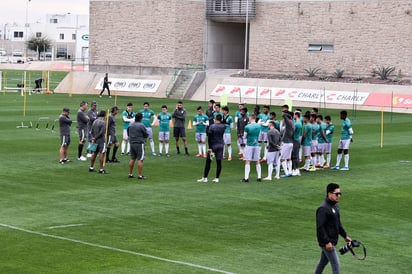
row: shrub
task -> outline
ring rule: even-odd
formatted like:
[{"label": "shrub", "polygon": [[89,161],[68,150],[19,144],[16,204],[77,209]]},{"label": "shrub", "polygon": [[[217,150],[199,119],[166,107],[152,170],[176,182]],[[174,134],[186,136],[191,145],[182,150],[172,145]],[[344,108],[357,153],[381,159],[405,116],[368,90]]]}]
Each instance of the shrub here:
[{"label": "shrub", "polygon": [[373,74],[378,76],[380,80],[387,80],[391,73],[393,73],[395,71],[395,67],[386,67],[382,66],[377,69],[374,69],[372,72]]},{"label": "shrub", "polygon": [[342,78],[344,73],[344,70],[342,69],[336,69],[336,70],[333,74],[334,77],[338,78]]},{"label": "shrub", "polygon": [[325,74],[323,74],[319,76],[319,80],[324,81],[328,81],[329,79],[329,77]]},{"label": "shrub", "polygon": [[305,70],[307,73],[309,77],[315,77],[316,73],[320,71],[320,68],[314,67],[316,68],[312,68],[310,67],[309,69],[305,69]]}]

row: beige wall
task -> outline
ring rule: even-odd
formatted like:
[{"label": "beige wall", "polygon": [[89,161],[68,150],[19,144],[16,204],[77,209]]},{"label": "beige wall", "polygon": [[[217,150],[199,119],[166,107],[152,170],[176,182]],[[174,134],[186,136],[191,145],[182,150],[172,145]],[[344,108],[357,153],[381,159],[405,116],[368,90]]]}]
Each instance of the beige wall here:
[{"label": "beige wall", "polygon": [[[257,5],[256,18],[251,22],[250,41],[250,69],[256,71],[301,72],[310,67],[320,67],[324,73],[333,73],[337,68],[344,69],[346,74],[361,75],[370,75],[373,68],[380,66],[396,66],[396,73],[412,76],[412,0],[367,0],[365,1],[258,1]],[[334,44],[334,53],[308,52],[308,44],[314,42],[325,42]]]},{"label": "beige wall", "polygon": [[[381,66],[396,66],[396,74],[412,77],[412,0],[333,0],[327,1],[257,0],[256,16],[250,23],[249,68],[252,71],[263,71],[287,73],[304,73],[304,69],[316,67],[321,68],[323,73],[331,74],[338,69],[345,69],[345,74],[365,76],[371,74],[372,69]],[[90,0],[90,70],[95,71],[103,71],[107,65],[118,72],[143,72],[149,73],[168,72],[179,63],[204,63],[206,22],[205,15],[205,0]],[[335,51],[331,53],[319,52],[308,52],[308,43],[333,43]],[[209,46],[207,56],[217,56],[217,52],[211,52],[214,48]],[[147,68],[159,68],[153,70]]]},{"label": "beige wall", "polygon": [[139,67],[151,67],[170,68],[175,66],[179,63],[203,63],[204,20],[205,6],[203,1],[169,0],[92,1],[90,3],[90,61],[91,69],[102,70],[107,65],[113,69],[132,71],[141,71]]}]

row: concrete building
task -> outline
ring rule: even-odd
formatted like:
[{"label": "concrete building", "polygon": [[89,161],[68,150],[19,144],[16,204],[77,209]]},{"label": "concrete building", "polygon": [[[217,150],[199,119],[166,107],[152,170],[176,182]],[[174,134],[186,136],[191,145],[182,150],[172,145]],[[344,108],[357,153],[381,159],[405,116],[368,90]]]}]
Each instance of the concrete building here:
[{"label": "concrete building", "polygon": [[317,67],[324,73],[330,74],[339,69],[344,69],[346,74],[363,76],[371,74],[372,69],[383,66],[396,66],[396,73],[401,77],[412,76],[412,0],[365,0],[361,1],[349,0],[217,0],[90,0],[90,70],[147,74],[158,74],[169,73],[180,63],[205,64],[207,68],[218,68],[247,69],[251,71],[289,74],[296,73],[304,73],[305,69]]},{"label": "concrete building", "polygon": [[[46,14],[46,22],[29,22],[27,26],[22,26],[15,23],[11,24],[6,24],[3,26],[2,35],[0,39],[0,45],[10,54],[16,49],[25,50],[25,42],[34,37],[47,37],[51,42],[51,50],[53,54],[53,58],[65,58],[88,59],[88,44],[89,22],[89,15],[78,15],[67,13],[69,14]],[[31,52],[31,55],[35,56],[35,52]]]}]

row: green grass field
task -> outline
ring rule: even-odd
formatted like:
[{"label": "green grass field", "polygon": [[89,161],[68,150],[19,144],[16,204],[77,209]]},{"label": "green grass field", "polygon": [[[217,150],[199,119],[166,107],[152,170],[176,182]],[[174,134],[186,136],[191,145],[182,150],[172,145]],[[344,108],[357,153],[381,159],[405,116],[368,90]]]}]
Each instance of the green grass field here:
[{"label": "green grass field", "polygon": [[[113,106],[115,98],[60,94],[27,96],[26,117],[23,117],[23,98],[16,93],[0,94],[1,147],[0,170],[1,207],[0,236],[0,273],[313,273],[320,253],[315,233],[315,210],[324,198],[326,185],[330,182],[340,183],[343,194],[340,205],[343,224],[351,237],[366,244],[368,255],[365,261],[355,260],[349,253],[341,257],[341,273],[410,273],[412,268],[412,249],[410,245],[412,188],[411,179],[410,128],[412,115],[385,113],[384,147],[380,147],[380,133],[381,113],[357,111],[355,119],[351,117],[355,133],[350,155],[350,172],[322,170],[297,177],[262,183],[255,183],[256,173],[252,166],[251,183],[243,184],[238,181],[243,177],[243,163],[235,158],[232,162],[224,161],[220,184],[200,184],[195,181],[203,175],[204,159],[195,158],[197,147],[194,140],[194,130],[187,130],[191,156],[176,155],[173,141],[171,142],[171,158],[148,156],[144,163],[144,174],[148,180],[128,179],[128,157],[119,155],[120,164],[107,164],[106,169],[111,174],[103,175],[88,172],[88,162],[76,161],[78,139],[74,123],[72,127],[72,142],[68,152],[72,163],[64,165],[58,164],[59,139],[58,125],[52,133],[52,125],[64,106],[71,107],[73,120],[80,100],[98,101],[100,110]],[[132,101],[138,111],[145,100],[150,100],[152,109],[157,113],[164,102],[173,110],[176,100],[131,97],[117,97],[117,105],[123,110],[127,102]],[[337,110],[327,110],[322,114],[331,114],[336,126],[332,164],[334,164],[340,129]],[[204,103],[184,101],[191,120],[197,106]],[[45,119],[39,123],[39,130],[35,128],[39,117],[49,117],[48,130]],[[15,128],[23,122],[27,126],[31,120],[34,128]],[[119,114],[117,136],[121,137],[121,119]],[[267,176],[267,165],[262,164],[262,175]],[[280,107],[272,105],[272,110],[280,113]],[[213,178],[215,170],[214,164],[209,179]],[[324,273],[331,273],[329,265]],[[158,145],[155,127],[156,151]],[[231,105],[232,114],[236,107]]]},{"label": "green grass field", "polygon": [[[49,87],[53,91],[57,86],[64,78],[68,73],[67,71],[46,71],[32,70],[28,71],[24,74],[25,71],[19,70],[13,70],[8,69],[4,70],[1,70],[1,85],[3,90],[13,88],[13,89],[17,87],[17,84],[21,84],[24,83],[24,77],[26,77],[26,87],[30,90],[34,89],[36,85],[34,81],[39,78],[43,78],[42,87],[45,91]],[[47,86],[47,79],[49,79],[49,86]]]}]

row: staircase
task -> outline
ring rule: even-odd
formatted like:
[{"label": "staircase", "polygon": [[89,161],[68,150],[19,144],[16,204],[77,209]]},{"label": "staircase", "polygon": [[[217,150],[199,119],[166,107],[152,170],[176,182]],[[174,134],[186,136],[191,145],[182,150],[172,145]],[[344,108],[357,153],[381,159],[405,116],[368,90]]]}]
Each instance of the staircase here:
[{"label": "staircase", "polygon": [[198,72],[205,72],[205,64],[179,64],[175,69],[173,76],[166,90],[166,95],[168,98],[183,99],[190,88],[191,89],[195,89],[199,86],[198,81],[194,81]]}]

